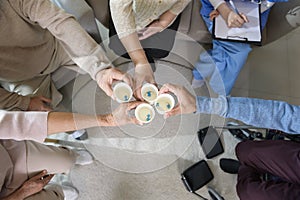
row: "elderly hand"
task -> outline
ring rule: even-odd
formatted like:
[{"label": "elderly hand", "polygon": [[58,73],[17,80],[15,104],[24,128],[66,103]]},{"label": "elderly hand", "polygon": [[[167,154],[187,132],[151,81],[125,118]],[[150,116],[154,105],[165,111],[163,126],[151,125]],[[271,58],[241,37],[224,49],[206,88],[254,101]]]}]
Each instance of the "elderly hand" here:
[{"label": "elderly hand", "polygon": [[156,20],[154,21],[147,27],[139,31],[138,32],[139,40],[143,40],[150,37],[151,36],[164,30],[166,28],[158,21],[160,20]]},{"label": "elderly hand", "polygon": [[248,21],[247,16],[242,13],[238,14],[233,11],[232,11],[228,13],[227,23],[228,27],[232,28],[237,27],[242,27],[243,24],[247,22],[249,22],[249,19]]},{"label": "elderly hand", "polygon": [[109,96],[114,99],[115,98],[113,94],[112,85],[114,81],[123,81],[127,83],[128,85],[132,86],[132,80],[130,76],[131,75],[126,74],[115,68],[107,68],[109,69],[104,69],[100,71],[96,74],[96,80],[99,87]]},{"label": "elderly hand", "polygon": [[52,108],[49,106],[51,102],[51,99],[45,98],[47,97],[39,96],[35,96],[37,97],[32,97],[30,98],[30,102],[27,110],[30,111],[52,111]]},{"label": "elderly hand", "polygon": [[178,100],[178,104],[170,111],[166,113],[165,113],[164,117],[166,118],[180,114],[185,114],[192,113],[196,111],[196,98],[187,91],[183,86],[179,86],[172,84],[166,84],[160,89],[159,94],[171,92],[175,94],[176,95]]},{"label": "elderly hand", "polygon": [[137,64],[135,68],[134,81],[135,88],[134,93],[134,95],[137,99],[142,100],[143,100],[141,93],[141,88],[143,84],[143,83],[147,83],[156,84],[154,77],[154,74],[151,67],[149,63],[145,64]]},{"label": "elderly hand", "polygon": [[131,110],[135,109],[138,105],[142,103],[143,102],[134,101],[136,102],[132,102],[120,104],[120,106],[113,111],[108,117],[108,124],[111,126],[120,126],[128,124],[137,124],[142,125],[134,116],[130,116],[129,113]]},{"label": "elderly hand", "polygon": [[17,200],[26,199],[26,198],[39,192],[46,186],[53,177],[55,175],[50,175],[46,176],[48,171],[44,170],[42,172],[26,181],[25,181],[21,187],[10,195],[4,198],[3,200]]}]

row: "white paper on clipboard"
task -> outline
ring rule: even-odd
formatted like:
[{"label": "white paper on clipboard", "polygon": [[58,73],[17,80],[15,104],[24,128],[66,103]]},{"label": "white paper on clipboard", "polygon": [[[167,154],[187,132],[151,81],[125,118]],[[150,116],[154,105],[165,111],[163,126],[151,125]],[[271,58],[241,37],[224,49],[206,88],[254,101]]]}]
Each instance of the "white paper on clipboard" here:
[{"label": "white paper on clipboard", "polygon": [[[259,4],[256,4],[249,1],[235,0],[233,0],[235,5],[239,11],[241,13],[245,14],[247,17],[249,21],[248,23],[244,23],[242,27],[240,28],[229,28],[224,20],[221,15],[220,15],[215,18],[214,27],[214,37],[217,39],[233,40],[238,41],[255,42],[260,43],[262,39],[261,29],[260,24],[260,11]],[[230,4],[227,5],[230,7]]]}]

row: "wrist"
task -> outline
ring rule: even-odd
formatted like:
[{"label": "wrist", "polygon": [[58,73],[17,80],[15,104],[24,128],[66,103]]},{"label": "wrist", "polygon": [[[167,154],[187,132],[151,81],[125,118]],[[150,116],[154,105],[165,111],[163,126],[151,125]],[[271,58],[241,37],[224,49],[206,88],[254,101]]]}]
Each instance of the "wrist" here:
[{"label": "wrist", "polygon": [[99,126],[115,126],[115,122],[112,114],[105,114],[107,115],[102,115],[98,116],[98,120]]},{"label": "wrist", "polygon": [[165,20],[161,19],[158,19],[157,22],[159,26],[160,26],[162,30],[160,31],[162,31],[168,27],[169,26],[169,22]]},{"label": "wrist", "polygon": [[229,13],[233,11],[228,7],[226,3],[222,3],[222,4],[218,6],[217,11],[221,14],[222,18],[226,20],[227,22],[229,14]]}]

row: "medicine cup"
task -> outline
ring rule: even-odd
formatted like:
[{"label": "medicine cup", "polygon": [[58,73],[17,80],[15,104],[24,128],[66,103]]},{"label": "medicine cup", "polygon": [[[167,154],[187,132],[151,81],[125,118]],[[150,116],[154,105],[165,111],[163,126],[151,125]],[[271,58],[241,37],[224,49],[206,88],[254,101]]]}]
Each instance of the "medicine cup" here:
[{"label": "medicine cup", "polygon": [[113,94],[115,98],[118,103],[125,103],[130,101],[132,97],[133,93],[132,89],[131,88],[128,84],[123,82],[119,82],[113,86]]},{"label": "medicine cup", "polygon": [[147,83],[143,85],[141,89],[142,98],[149,103],[152,104],[154,103],[158,95],[158,88],[153,84]]},{"label": "medicine cup", "polygon": [[149,104],[147,103],[143,103],[139,105],[138,105],[135,110],[135,116],[138,121],[142,123],[149,123],[154,119],[155,115],[155,111],[153,107]]},{"label": "medicine cup", "polygon": [[156,109],[159,114],[164,114],[166,112],[170,111],[174,108],[175,104],[175,100],[173,96],[169,94],[165,93],[164,94],[160,94],[156,99],[154,105]]}]

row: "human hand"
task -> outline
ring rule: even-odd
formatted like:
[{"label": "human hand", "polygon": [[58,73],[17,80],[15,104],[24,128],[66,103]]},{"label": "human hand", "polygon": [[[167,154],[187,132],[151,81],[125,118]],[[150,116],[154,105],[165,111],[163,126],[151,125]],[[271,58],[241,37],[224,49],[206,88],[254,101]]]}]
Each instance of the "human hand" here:
[{"label": "human hand", "polygon": [[169,84],[164,84],[162,88],[160,89],[159,94],[171,92],[175,94],[178,100],[178,104],[170,111],[165,113],[164,116],[166,118],[180,114],[185,114],[192,113],[196,111],[196,98],[192,95],[182,86],[171,84],[167,83]]},{"label": "human hand", "polygon": [[143,102],[137,101],[133,102],[124,103],[120,104],[119,107],[115,109],[109,117],[108,121],[109,125],[114,126],[118,125],[119,126],[125,125],[128,124],[136,124],[143,125],[133,116],[134,117],[129,116],[129,111],[133,110],[134,109],[140,104]]},{"label": "human hand", "polygon": [[28,197],[41,191],[49,182],[53,177],[54,176],[53,174],[46,176],[48,171],[44,170],[42,172],[26,181],[25,181],[21,187],[17,192],[24,198],[21,199],[24,199]]},{"label": "human hand", "polygon": [[144,82],[154,84],[156,85],[155,78],[154,80],[154,75],[151,67],[149,63],[145,64],[140,64],[136,65],[135,69],[134,80],[134,95],[137,99],[142,100],[143,100],[141,93],[141,88]]},{"label": "human hand", "polygon": [[164,30],[166,28],[158,21],[160,20],[156,20],[154,21],[147,27],[139,31],[138,32],[139,40],[143,40],[150,37],[151,36]]},{"label": "human hand", "polygon": [[240,13],[238,14],[233,11],[232,11],[228,13],[227,23],[228,27],[232,28],[237,27],[242,27],[243,24],[250,21],[248,19],[247,16],[242,13]]},{"label": "human hand", "polygon": [[212,20],[220,14],[217,10],[213,10],[209,15],[209,19],[212,21],[214,21]]},{"label": "human hand", "polygon": [[113,99],[115,99],[114,95],[113,94],[112,85],[114,81],[123,81],[125,82],[132,87],[132,79],[128,74],[124,73],[119,70],[115,68],[107,68],[109,69],[104,69],[100,71],[96,74],[96,80],[99,87],[109,96]]},{"label": "human hand", "polygon": [[30,98],[30,102],[27,110],[30,111],[52,111],[52,108],[48,105],[51,103],[51,99],[45,98],[47,97],[39,96],[35,96],[37,97],[32,97]]}]

